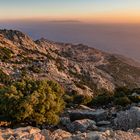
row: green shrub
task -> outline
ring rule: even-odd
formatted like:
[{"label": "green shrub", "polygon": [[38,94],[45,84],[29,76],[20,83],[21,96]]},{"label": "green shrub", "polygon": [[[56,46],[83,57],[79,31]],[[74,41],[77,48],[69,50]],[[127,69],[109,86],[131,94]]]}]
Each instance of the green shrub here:
[{"label": "green shrub", "polygon": [[119,97],[123,97],[127,95],[127,97],[130,93],[130,89],[129,89],[126,87],[119,87],[115,89],[114,97],[119,98]]},{"label": "green shrub", "polygon": [[3,62],[4,61],[8,60],[12,57],[13,53],[10,49],[6,48],[0,47],[0,58]]},{"label": "green shrub", "polygon": [[42,73],[43,71],[40,67],[33,65],[27,68],[29,69],[29,70],[35,73]]},{"label": "green shrub", "polygon": [[126,106],[127,105],[132,103],[130,99],[126,96],[122,97],[120,97],[115,99],[114,101],[116,105]]},{"label": "green shrub", "polygon": [[81,105],[79,104],[86,105],[90,102],[91,102],[92,98],[91,96],[85,95],[78,95],[74,96],[74,103],[76,104],[78,104]]},{"label": "green shrub", "polygon": [[75,95],[74,98],[74,103],[81,105],[79,104],[87,105],[90,101],[91,103],[92,97],[91,96],[85,95]]},{"label": "green shrub", "polygon": [[132,102],[139,103],[140,101],[140,95],[138,96],[129,96],[129,98]]},{"label": "green shrub", "polygon": [[74,90],[70,93],[67,93],[64,97],[64,99],[68,106],[71,105],[77,104],[78,105],[82,105],[80,104],[84,105],[87,105],[90,101],[91,103],[92,97],[91,96],[85,95],[81,95],[77,93],[78,92]]},{"label": "green shrub", "polygon": [[56,83],[52,81],[45,80],[41,81],[31,80],[22,80],[24,81],[16,82],[10,86],[0,89],[0,111],[2,115],[6,118],[10,118],[10,119],[15,121],[16,122],[28,122],[38,124],[43,124],[54,125],[58,123],[59,121],[59,114],[63,111],[65,103],[64,102],[62,97],[64,93],[63,89]]},{"label": "green shrub", "polygon": [[95,92],[97,93],[95,96],[89,104],[91,106],[96,105],[94,106],[98,105],[96,106],[105,105],[106,105],[112,102],[113,101],[113,97],[114,93],[110,92],[105,89],[101,89]]},{"label": "green shrub", "polygon": [[9,84],[11,81],[11,77],[6,74],[0,69],[0,83],[7,84]]},{"label": "green shrub", "polygon": [[100,95],[99,95],[94,98],[93,99],[91,103],[89,104],[96,105],[106,105],[112,102],[112,98],[114,98],[110,95],[106,94],[102,94]]}]

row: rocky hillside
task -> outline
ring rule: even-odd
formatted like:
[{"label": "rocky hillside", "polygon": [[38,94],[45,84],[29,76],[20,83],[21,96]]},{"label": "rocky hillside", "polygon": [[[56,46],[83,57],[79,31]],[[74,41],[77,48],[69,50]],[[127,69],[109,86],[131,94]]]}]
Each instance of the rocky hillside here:
[{"label": "rocky hillside", "polygon": [[[140,69],[139,64],[134,62],[134,61],[118,55],[109,54],[82,44],[69,44],[50,41],[42,38],[42,39],[34,41],[29,37],[19,31],[9,30],[0,30],[0,96],[0,140],[91,140],[140,140]],[[80,95],[90,95],[85,97]]]},{"label": "rocky hillside", "polygon": [[[112,55],[84,45],[82,44],[71,44],[59,43],[47,40],[42,38],[41,40],[34,41],[26,35],[18,31],[12,30],[0,30],[0,71],[10,76],[15,79],[21,78],[23,76],[30,76],[34,78],[41,79],[45,78],[52,79],[59,82],[68,92],[76,91],[77,93],[82,94],[94,95],[98,89],[106,89],[112,91],[116,87],[121,86],[136,87],[140,87],[140,68],[127,63],[120,57],[116,55]],[[1,80],[1,84],[3,84]]]}]

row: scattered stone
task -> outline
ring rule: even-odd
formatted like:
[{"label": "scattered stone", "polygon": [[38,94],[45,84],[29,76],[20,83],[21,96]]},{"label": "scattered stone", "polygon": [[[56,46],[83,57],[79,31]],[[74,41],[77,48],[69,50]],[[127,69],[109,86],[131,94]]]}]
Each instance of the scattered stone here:
[{"label": "scattered stone", "polygon": [[46,140],[52,140],[50,138],[51,132],[48,130],[44,129],[41,131],[41,135],[42,135],[46,138],[48,139]]},{"label": "scattered stone", "polygon": [[[72,134],[70,133],[61,129],[55,130],[54,132],[50,132],[49,130],[44,129],[39,132],[35,131],[39,128],[25,127],[24,128],[14,129],[15,130],[10,129],[0,130],[0,140],[140,140],[140,128],[137,128],[134,132],[132,131],[126,131],[128,132],[118,130],[116,131],[111,130],[107,129],[107,130],[103,132],[95,131],[89,131],[82,133],[79,131],[76,132],[78,133]],[[14,137],[15,133],[23,134],[18,132],[20,132],[27,133],[27,131],[31,131],[30,130],[29,128],[34,129],[34,131],[32,130],[33,133],[31,134],[29,133],[26,135],[19,137]],[[13,133],[8,133],[8,132],[12,132]],[[22,131],[19,131],[20,130]]]},{"label": "scattered stone", "polygon": [[59,129],[55,131],[51,134],[51,138],[53,138],[50,140],[63,140],[67,138],[69,138],[73,135],[72,134],[63,130]]},{"label": "scattered stone", "polygon": [[140,128],[136,128],[134,132],[138,134],[139,136],[140,134]]},{"label": "scattered stone", "polygon": [[89,119],[97,121],[102,121],[107,119],[107,111],[103,109],[98,109],[95,111],[84,110],[76,109],[78,110],[73,110],[69,111],[70,120],[73,121],[83,119]]},{"label": "scattered stone", "polygon": [[94,131],[94,132],[85,133],[81,133],[77,135],[72,137],[72,140],[106,140],[104,136],[103,136],[101,132]]},{"label": "scattered stone", "polygon": [[114,119],[114,123],[117,129],[127,130],[132,129],[136,129],[134,128],[140,127],[140,107],[131,107],[130,110],[122,111],[121,111],[117,113],[117,117]]},{"label": "scattered stone", "polygon": [[80,105],[79,108],[84,110],[95,111],[97,110],[91,108],[84,105]]},{"label": "scattered stone", "polygon": [[72,123],[72,128],[73,128],[72,130],[70,126],[70,129],[68,126],[68,130],[71,132],[80,131],[80,132],[84,132],[89,129],[95,129],[93,130],[97,129],[96,122],[92,120],[86,119],[82,119],[84,120],[77,120]]},{"label": "scattered stone", "polygon": [[112,123],[108,121],[99,121],[101,122],[97,122],[97,126],[111,125],[110,124]]},{"label": "scattered stone", "polygon": [[98,131],[103,132],[105,132],[107,130],[112,130],[112,128],[106,127],[98,127]]}]

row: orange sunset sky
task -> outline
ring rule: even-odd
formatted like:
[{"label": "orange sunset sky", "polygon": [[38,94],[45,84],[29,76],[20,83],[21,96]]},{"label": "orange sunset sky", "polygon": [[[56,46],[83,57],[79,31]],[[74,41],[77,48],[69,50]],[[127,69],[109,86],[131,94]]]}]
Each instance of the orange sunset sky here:
[{"label": "orange sunset sky", "polygon": [[0,0],[0,21],[9,20],[61,20],[77,20],[86,22],[103,23],[140,23],[140,0]]}]

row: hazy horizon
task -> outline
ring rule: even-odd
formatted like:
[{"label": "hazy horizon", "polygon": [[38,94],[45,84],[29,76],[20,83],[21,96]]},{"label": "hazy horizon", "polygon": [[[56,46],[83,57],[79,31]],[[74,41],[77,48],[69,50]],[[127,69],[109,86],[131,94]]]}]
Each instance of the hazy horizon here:
[{"label": "hazy horizon", "polygon": [[42,37],[52,40],[62,42],[78,43],[82,43],[88,45],[88,46],[97,48],[104,51],[121,54],[134,59],[140,62],[140,43],[139,39],[140,35],[140,0],[66,0],[23,0],[25,1],[17,0],[0,0],[0,28],[4,28],[20,30],[28,34],[34,39],[38,39]]},{"label": "hazy horizon", "polygon": [[136,60],[140,62],[140,43],[139,39],[140,35],[140,24],[91,24],[79,22],[72,21],[68,21],[62,22],[63,21],[56,22],[58,21],[44,22],[39,22],[35,21],[37,22],[16,22],[9,22],[11,23],[0,22],[0,28],[12,29],[19,30],[27,34],[35,40],[43,37],[49,40],[58,41],[58,42],[75,43],[77,44],[80,43],[108,52],[124,55],[125,56]]}]

